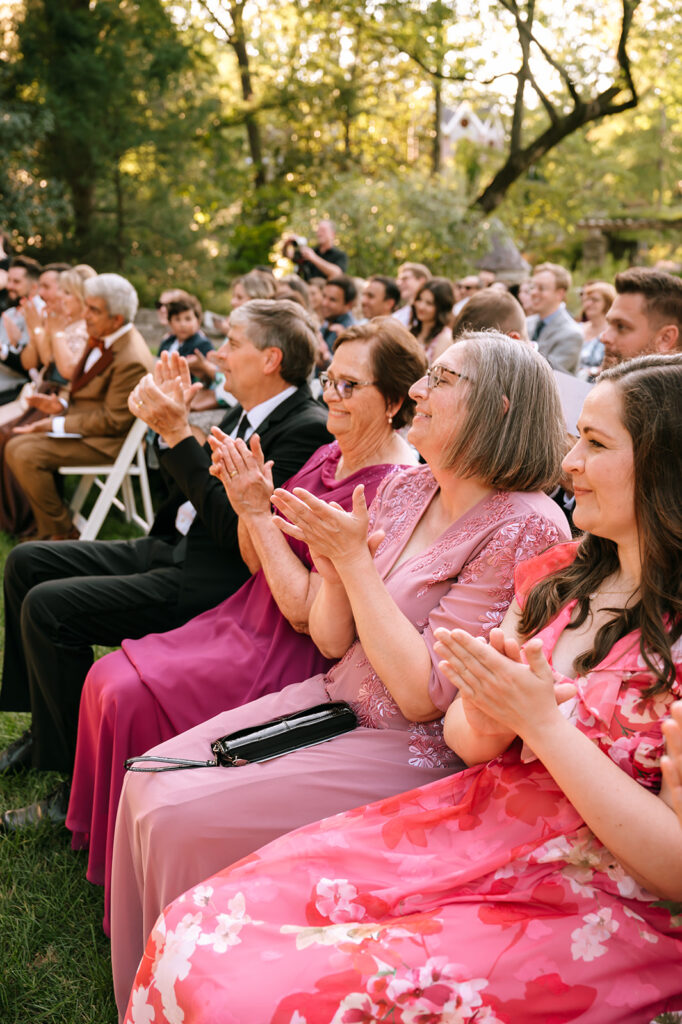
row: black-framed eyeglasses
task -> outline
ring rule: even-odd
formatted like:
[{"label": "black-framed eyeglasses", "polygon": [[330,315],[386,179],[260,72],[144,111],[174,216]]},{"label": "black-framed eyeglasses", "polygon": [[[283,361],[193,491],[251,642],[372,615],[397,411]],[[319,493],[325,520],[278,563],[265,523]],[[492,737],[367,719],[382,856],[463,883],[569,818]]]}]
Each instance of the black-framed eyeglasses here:
[{"label": "black-framed eyeglasses", "polygon": [[332,387],[338,396],[343,399],[351,398],[355,389],[368,387],[377,384],[373,381],[367,382],[348,380],[344,378],[332,378],[326,371],[319,374],[319,380],[323,390],[328,386]]},{"label": "black-framed eyeglasses", "polygon": [[161,300],[157,300],[155,303],[155,307],[157,311],[158,310],[162,308],[167,307],[168,303],[166,302],[162,302]]},{"label": "black-framed eyeglasses", "polygon": [[454,376],[461,380],[471,380],[471,378],[465,375],[451,369],[440,364],[436,364],[428,370],[426,375],[427,381],[427,388],[432,389],[437,388],[446,378],[446,373]]}]

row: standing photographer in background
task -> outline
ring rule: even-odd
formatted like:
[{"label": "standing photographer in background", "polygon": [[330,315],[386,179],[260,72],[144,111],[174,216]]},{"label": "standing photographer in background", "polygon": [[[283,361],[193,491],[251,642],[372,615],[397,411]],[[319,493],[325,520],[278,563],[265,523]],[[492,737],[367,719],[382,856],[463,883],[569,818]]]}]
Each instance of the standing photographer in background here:
[{"label": "standing photographer in background", "polygon": [[313,249],[308,246],[305,239],[297,236],[291,236],[284,239],[283,254],[295,263],[298,275],[307,281],[314,277],[323,276],[330,279],[344,273],[348,265],[348,255],[335,246],[335,226],[331,220],[320,220],[316,230],[317,244]]}]

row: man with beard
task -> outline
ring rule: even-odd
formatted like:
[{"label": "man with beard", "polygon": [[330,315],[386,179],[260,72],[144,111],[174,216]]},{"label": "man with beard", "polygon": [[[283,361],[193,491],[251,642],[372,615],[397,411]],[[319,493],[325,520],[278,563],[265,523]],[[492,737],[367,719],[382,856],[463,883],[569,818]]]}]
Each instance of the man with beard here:
[{"label": "man with beard", "polygon": [[601,337],[605,350],[603,369],[642,355],[653,353],[667,354],[682,349],[682,280],[662,270],[634,267],[615,275],[616,298],[606,315],[607,327]]}]

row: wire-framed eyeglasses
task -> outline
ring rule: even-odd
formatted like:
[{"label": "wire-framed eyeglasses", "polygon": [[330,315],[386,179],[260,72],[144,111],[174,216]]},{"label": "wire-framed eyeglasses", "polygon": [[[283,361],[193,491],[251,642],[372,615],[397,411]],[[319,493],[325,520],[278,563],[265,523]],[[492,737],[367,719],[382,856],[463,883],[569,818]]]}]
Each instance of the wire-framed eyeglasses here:
[{"label": "wire-framed eyeglasses", "polygon": [[344,378],[332,378],[326,371],[319,374],[319,380],[323,390],[328,386],[332,387],[338,396],[343,399],[347,399],[351,398],[355,389],[374,386],[376,382],[372,381],[366,382],[349,380]]},{"label": "wire-framed eyeglasses", "polygon": [[472,380],[466,375],[453,370],[440,364],[437,364],[429,368],[426,375],[427,381],[427,387],[430,389],[435,389],[446,379],[446,375],[449,374],[461,380]]}]

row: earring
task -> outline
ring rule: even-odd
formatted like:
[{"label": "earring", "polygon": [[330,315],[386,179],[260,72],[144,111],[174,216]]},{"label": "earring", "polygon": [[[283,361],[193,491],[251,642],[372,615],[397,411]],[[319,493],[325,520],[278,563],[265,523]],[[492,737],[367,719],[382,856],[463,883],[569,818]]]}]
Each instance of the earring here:
[{"label": "earring", "polygon": [[392,415],[389,414],[387,418],[388,424],[391,425],[392,425],[393,419]]}]

